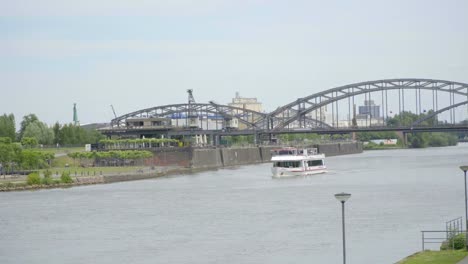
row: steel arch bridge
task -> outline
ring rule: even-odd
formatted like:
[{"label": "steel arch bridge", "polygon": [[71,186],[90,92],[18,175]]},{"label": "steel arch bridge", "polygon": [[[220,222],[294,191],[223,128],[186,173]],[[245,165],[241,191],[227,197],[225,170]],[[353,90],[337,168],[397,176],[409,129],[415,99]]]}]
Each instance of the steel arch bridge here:
[{"label": "steel arch bridge", "polygon": [[[247,109],[218,104],[211,102],[209,104],[203,103],[176,104],[153,107],[136,111],[117,117],[111,121],[111,127],[116,128],[122,128],[126,127],[126,120],[134,118],[143,118],[156,117],[165,118],[182,114],[186,119],[190,114],[198,117],[207,117],[209,116],[214,119],[222,119],[223,123],[218,129],[226,128],[226,124],[231,120],[236,119],[245,126],[245,129],[265,129],[267,126],[268,114],[263,113]],[[309,117],[304,120],[311,127],[325,127],[329,128],[331,127],[327,124]]]},{"label": "steel arch bridge", "polygon": [[[424,101],[421,96],[421,91],[427,91],[431,94],[429,102],[434,112],[428,116],[414,122],[413,125],[419,125],[424,121],[445,112],[449,111],[451,122],[455,123],[455,108],[464,105],[468,104],[468,84],[443,80],[427,79],[406,78],[404,79],[388,79],[356,83],[330,89],[301,98],[283,106],[268,114],[268,128],[272,130],[277,130],[286,128],[295,123],[294,127],[298,127],[302,128],[307,127],[306,117],[315,115],[315,119],[319,120],[321,115],[320,111],[326,106],[331,106],[332,110],[332,122],[331,127],[339,127],[338,123],[339,117],[339,101],[347,101],[348,111],[348,119],[351,120],[351,106],[355,106],[355,97],[364,95],[366,99],[371,100],[372,94],[381,93],[377,96],[381,100],[384,118],[388,119],[388,92],[394,90],[398,92],[398,109],[400,113],[405,111],[405,99],[408,99],[405,91],[413,90],[415,93],[415,113],[420,114],[424,112],[422,105]],[[446,107],[439,109],[439,103],[441,94],[447,94],[449,98],[449,103]],[[456,98],[461,102],[456,103]]]},{"label": "steel arch bridge", "polygon": [[173,116],[179,116],[177,117],[187,118],[191,115],[199,117],[206,117],[210,116],[214,119],[220,119],[227,122],[233,119],[237,119],[248,128],[256,128],[261,122],[261,120],[265,120],[266,114],[246,109],[212,103],[190,103],[186,104],[175,104],[153,107],[136,111],[117,117],[111,121],[111,127],[125,127],[127,119],[136,118],[145,118],[154,117],[167,118]]},{"label": "steel arch bridge", "polygon": [[[468,105],[468,84],[444,80],[412,78],[400,78],[398,79],[386,79],[363,82],[341,86],[300,98],[269,113],[263,113],[243,108],[218,104],[211,101],[207,103],[197,103],[193,102],[152,107],[133,112],[117,117],[111,121],[111,127],[108,131],[114,130],[124,131],[129,129],[125,121],[137,118],[170,118],[176,116],[180,119],[196,116],[202,124],[194,134],[199,133],[199,130],[210,130],[210,133],[225,132],[230,120],[237,119],[241,125],[238,130],[243,130],[266,134],[284,132],[305,129],[309,132],[316,130],[321,132],[328,131],[344,131],[348,128],[352,129],[386,127],[386,122],[394,109],[394,113],[411,112],[422,117],[404,129],[420,126],[426,121],[442,115],[448,115],[449,123],[456,124],[456,108]],[[362,99],[366,101],[376,100],[383,111],[378,124],[374,124],[377,117],[370,116],[369,122],[364,125],[357,125],[351,122],[356,116],[355,109],[356,103]],[[219,121],[220,125],[216,121],[216,127],[208,127],[208,118]],[[339,125],[343,121],[347,121],[347,125]],[[344,113],[347,120],[342,119]],[[468,118],[468,108],[465,117]],[[207,122],[203,126],[203,120]],[[327,119],[324,112],[327,112]]]}]

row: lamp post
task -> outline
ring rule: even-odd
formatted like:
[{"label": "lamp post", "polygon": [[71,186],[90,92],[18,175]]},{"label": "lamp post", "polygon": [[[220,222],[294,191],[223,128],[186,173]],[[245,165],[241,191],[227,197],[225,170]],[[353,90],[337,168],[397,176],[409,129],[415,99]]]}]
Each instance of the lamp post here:
[{"label": "lamp post", "polygon": [[342,203],[342,233],[343,233],[342,237],[343,241],[343,264],[346,264],[346,256],[345,237],[345,216],[344,205],[347,200],[351,197],[351,194],[346,193],[342,192],[342,193],[335,194],[335,198]]},{"label": "lamp post", "polygon": [[468,166],[460,166],[460,168],[464,173],[464,182],[465,200],[465,228],[466,244],[466,248],[468,251],[468,214],[467,195],[467,180],[466,175],[467,177]]}]

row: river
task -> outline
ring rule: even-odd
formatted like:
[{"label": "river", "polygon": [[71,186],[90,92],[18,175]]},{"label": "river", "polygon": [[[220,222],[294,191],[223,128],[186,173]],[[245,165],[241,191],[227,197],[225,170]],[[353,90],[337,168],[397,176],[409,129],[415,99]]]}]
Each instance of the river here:
[{"label": "river", "polygon": [[353,195],[346,203],[346,224],[347,264],[378,264],[393,263],[421,249],[421,230],[444,230],[447,221],[464,215],[464,200],[463,173],[458,166],[468,163],[468,143],[454,147],[398,150],[368,151],[362,154],[332,157],[325,159],[330,172],[326,174],[288,179],[271,179],[270,164],[246,166],[164,178],[62,189],[0,193],[0,263],[204,263],[282,263],[342,263],[341,206],[333,194],[347,191]]}]

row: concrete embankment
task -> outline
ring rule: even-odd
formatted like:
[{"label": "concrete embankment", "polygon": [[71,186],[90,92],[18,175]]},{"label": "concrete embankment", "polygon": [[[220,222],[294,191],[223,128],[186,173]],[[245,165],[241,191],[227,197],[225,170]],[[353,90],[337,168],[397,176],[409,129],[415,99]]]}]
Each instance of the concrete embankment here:
[{"label": "concrete embankment", "polygon": [[[253,164],[270,162],[271,158],[271,150],[279,147],[274,146],[267,146],[263,147],[230,148],[197,149],[193,149],[192,155],[192,159],[190,163],[190,168],[216,168],[232,166]],[[319,153],[323,153],[327,156],[331,156],[351,154],[362,153],[363,151],[362,143],[358,142],[349,142],[343,143],[320,144],[312,146],[318,149]]]},{"label": "concrete embankment", "polygon": [[[219,148],[175,148],[153,149],[154,157],[145,161],[145,166],[177,166],[195,169],[208,169],[262,163],[271,161],[271,151],[279,146],[259,146],[257,147],[241,147]],[[327,156],[331,156],[351,154],[362,153],[363,149],[361,142],[343,142],[341,143],[331,143],[317,144],[310,146],[318,149],[319,153],[323,153]]]},{"label": "concrete embankment", "polygon": [[324,156],[333,156],[342,155],[353,154],[362,153],[363,151],[363,146],[361,142],[351,142],[347,143],[341,143],[323,144],[314,145],[318,150],[319,153],[322,153],[326,155]]}]

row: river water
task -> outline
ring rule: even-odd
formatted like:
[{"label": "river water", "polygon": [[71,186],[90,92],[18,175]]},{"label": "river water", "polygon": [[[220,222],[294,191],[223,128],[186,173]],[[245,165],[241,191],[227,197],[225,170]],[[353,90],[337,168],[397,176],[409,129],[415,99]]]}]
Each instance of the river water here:
[{"label": "river water", "polygon": [[20,192],[0,193],[0,263],[224,263],[342,263],[341,206],[334,197],[335,193],[344,191],[353,194],[346,204],[347,264],[378,264],[393,263],[421,249],[421,230],[444,230],[447,221],[464,215],[464,198],[463,174],[458,167],[468,163],[468,143],[454,147],[422,149],[371,151],[360,154],[326,158],[330,172],[326,174],[288,179],[271,179],[270,164],[254,165],[165,178],[61,189]]}]

